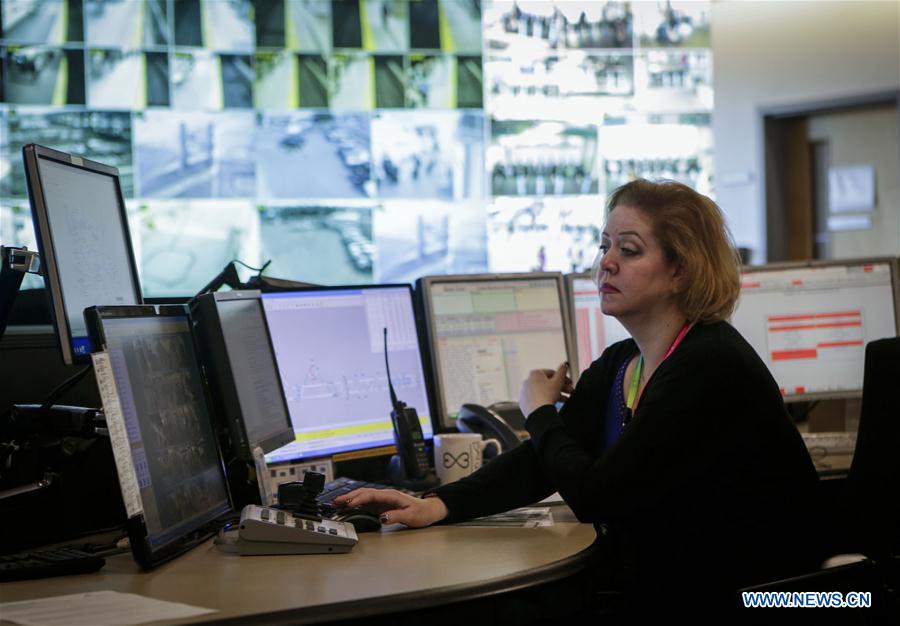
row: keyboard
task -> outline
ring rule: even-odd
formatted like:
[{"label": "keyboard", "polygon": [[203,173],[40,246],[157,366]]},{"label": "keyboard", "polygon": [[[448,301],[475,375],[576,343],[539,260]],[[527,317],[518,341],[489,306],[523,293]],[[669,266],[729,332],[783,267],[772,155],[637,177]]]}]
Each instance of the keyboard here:
[{"label": "keyboard", "polygon": [[802,437],[812,457],[844,455],[850,455],[854,453],[857,437],[857,432],[841,431],[835,432],[826,432],[802,433]]},{"label": "keyboard", "polygon": [[[342,477],[326,483],[321,494],[317,498],[323,515],[329,517],[334,514],[335,510],[333,504],[335,498],[359,488],[386,489],[397,489],[394,487],[383,484],[357,480],[349,478]],[[414,492],[403,489],[398,490],[414,495]]]},{"label": "keyboard", "polygon": [[90,573],[98,570],[104,566],[106,559],[84,551],[69,547],[47,548],[8,555],[0,555],[0,582],[7,582],[74,574]]}]

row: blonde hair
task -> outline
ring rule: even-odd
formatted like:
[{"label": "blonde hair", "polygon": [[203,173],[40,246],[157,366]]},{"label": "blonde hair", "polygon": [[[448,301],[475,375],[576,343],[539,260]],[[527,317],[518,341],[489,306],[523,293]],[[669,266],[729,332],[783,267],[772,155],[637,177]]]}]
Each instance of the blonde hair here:
[{"label": "blonde hair", "polygon": [[607,215],[620,206],[630,206],[638,209],[651,220],[654,235],[660,243],[667,260],[681,269],[682,286],[675,295],[680,311],[691,321],[710,322],[727,319],[731,316],[740,292],[740,260],[721,210],[712,200],[683,184],[673,181],[654,182],[638,178],[614,190],[607,201]]}]

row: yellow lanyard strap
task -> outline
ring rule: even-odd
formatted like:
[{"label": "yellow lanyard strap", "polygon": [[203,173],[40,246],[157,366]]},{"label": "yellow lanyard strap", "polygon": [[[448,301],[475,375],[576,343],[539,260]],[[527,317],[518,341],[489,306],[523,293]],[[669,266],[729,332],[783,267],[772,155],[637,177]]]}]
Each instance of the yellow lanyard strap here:
[{"label": "yellow lanyard strap", "polygon": [[[629,413],[628,418],[636,402],[642,369],[643,363],[643,357],[641,353],[634,371],[632,375],[626,400],[626,408]],[[676,337],[663,359],[663,361],[669,357],[682,340],[692,326],[691,323],[686,322],[682,327]]]},{"label": "yellow lanyard strap", "polygon": [[638,359],[637,364],[631,378],[626,403],[626,407],[630,412],[633,408],[637,395],[643,363],[643,357],[641,353]]}]

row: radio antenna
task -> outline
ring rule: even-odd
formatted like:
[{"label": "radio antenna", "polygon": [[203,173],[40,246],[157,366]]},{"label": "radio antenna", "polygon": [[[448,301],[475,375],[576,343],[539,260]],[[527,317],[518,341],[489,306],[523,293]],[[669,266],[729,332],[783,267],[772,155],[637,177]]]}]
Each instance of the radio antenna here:
[{"label": "radio antenna", "polygon": [[402,408],[400,402],[399,402],[392,384],[388,356],[388,346],[387,339],[388,331],[387,327],[383,327],[384,347],[384,355],[391,402],[394,409],[399,413],[399,409]]}]

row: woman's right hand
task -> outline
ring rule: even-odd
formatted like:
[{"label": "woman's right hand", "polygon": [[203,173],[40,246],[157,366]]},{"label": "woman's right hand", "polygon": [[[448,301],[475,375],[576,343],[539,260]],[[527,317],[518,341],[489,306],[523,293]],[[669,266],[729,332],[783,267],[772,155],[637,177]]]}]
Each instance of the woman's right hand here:
[{"label": "woman's right hand", "polygon": [[546,369],[532,370],[523,384],[520,394],[519,407],[526,419],[533,411],[542,406],[565,400],[573,391],[573,383],[567,373],[569,367],[568,362],[564,362],[555,370]]},{"label": "woman's right hand", "polygon": [[334,499],[335,508],[359,508],[379,514],[382,524],[400,523],[410,527],[425,527],[444,519],[449,513],[445,504],[438,497],[418,498],[396,490],[388,489],[383,490],[367,488],[361,488],[340,496]]}]

